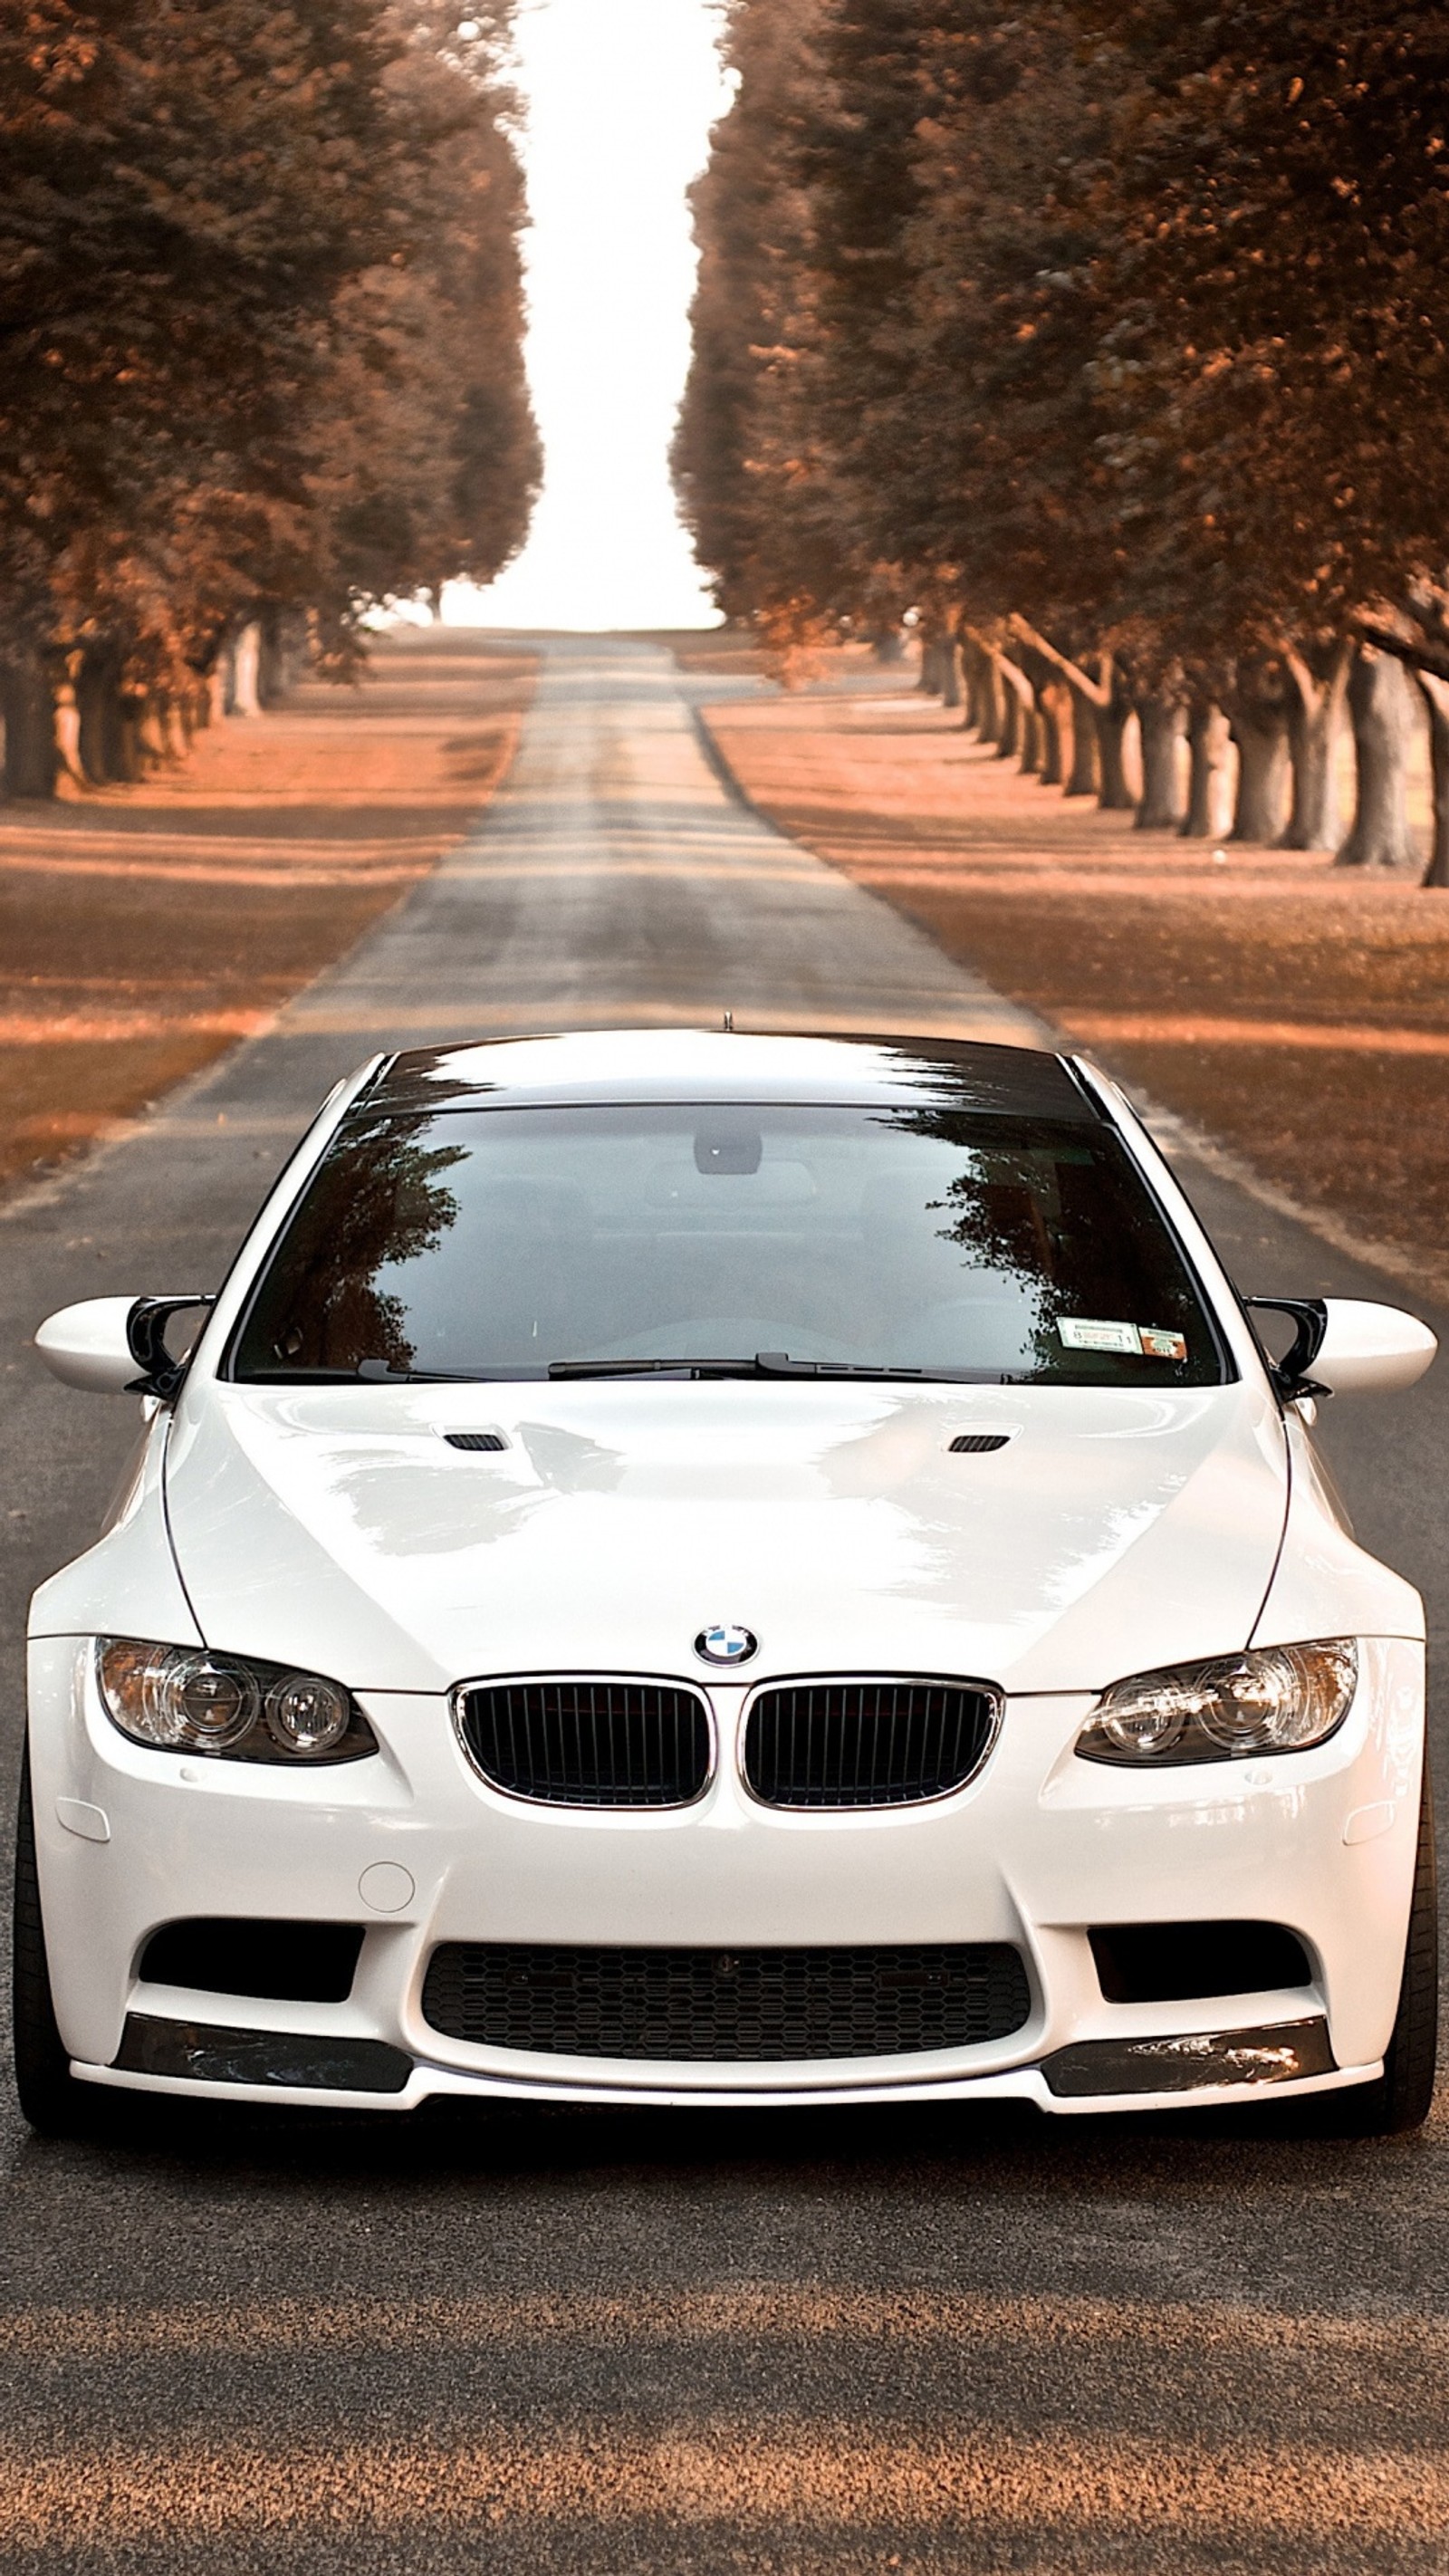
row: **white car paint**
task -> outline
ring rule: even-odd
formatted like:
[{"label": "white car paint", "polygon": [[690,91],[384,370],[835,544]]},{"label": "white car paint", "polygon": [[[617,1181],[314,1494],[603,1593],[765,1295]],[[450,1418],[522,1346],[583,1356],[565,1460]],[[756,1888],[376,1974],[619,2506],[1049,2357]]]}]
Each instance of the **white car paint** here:
[{"label": "white car paint", "polygon": [[1313,1362],[1314,1373],[1330,1393],[1345,1394],[1363,1391],[1408,1388],[1417,1382],[1435,1354],[1436,1339],[1418,1319],[1373,1301],[1340,1299],[1329,1301],[1327,1332]]},{"label": "white car paint", "polygon": [[84,1392],[123,1393],[138,1374],[138,1363],[130,1349],[126,1327],[137,1300],[132,1295],[87,1300],[57,1312],[42,1323],[35,1334],[35,1348],[53,1374],[63,1382]]},{"label": "white car paint", "polygon": [[[405,2109],[434,2093],[696,2101],[1020,2096],[1060,2112],[1114,2107],[1050,2093],[1040,2061],[1076,2042],[1327,2018],[1338,2069],[1318,2089],[1376,2073],[1394,2016],[1412,1873],[1423,1740],[1423,1613],[1415,1592],[1353,1543],[1190,1207],[1114,1085],[1082,1068],[1179,1231],[1240,1374],[1233,1384],[1189,1389],[793,1382],[266,1386],[220,1380],[216,1364],[275,1233],[371,1067],[329,1102],[270,1199],[225,1286],[175,1405],[154,1408],[129,1488],[103,1538],[39,1589],[32,1613],[30,1753],[55,2012],[78,2073],[96,2083]],[[421,2017],[421,1977],[440,1940],[693,1944],[1010,1941],[1029,1962],[1031,2018],[1006,2041],[888,2061],[719,2067],[547,2059],[446,2041]],[[771,1811],[749,1795],[735,1753],[748,1695],[775,1676],[839,1672],[964,1675],[996,1685],[1006,1702],[994,1752],[965,1788],[928,1806],[830,1813]],[[461,1751],[448,1696],[460,1681],[544,1672],[681,1676],[708,1692],[719,1752],[709,1791],[691,1808],[652,1812],[536,1807],[490,1788]],[[1340,1731],[1306,1753],[1144,1773],[1083,1763],[1072,1750],[1097,1693],[1122,1675],[1258,1644],[1347,1635],[1362,1640],[1359,1691]],[[377,1759],[318,1771],[176,1758],[120,1735],[98,1701],[96,1635],[196,1643],[320,1671],[354,1690],[380,1741]],[[611,1079],[658,1098],[846,1098],[839,1046],[659,1033],[490,1046],[489,1077],[531,1099],[567,1099]],[[172,1919],[234,1914],[363,1924],[362,1964],[346,2003],[301,2005],[145,1985],[136,1967],[149,1932]],[[1088,1924],[1267,1916],[1298,1931],[1313,1963],[1313,1989],[1155,2005],[1105,2002],[1085,1935]],[[397,2095],[187,2083],[114,2068],[127,2013],[388,2042],[415,2062]],[[761,1643],[747,1676],[720,1679],[692,1654],[694,1634],[714,1620],[746,1622]],[[1009,1432],[993,1454],[950,1455],[961,1430]],[[445,1432],[495,1430],[500,1452],[458,1453]],[[87,1364],[100,1384],[106,1333],[97,1319]],[[849,1078],[864,1084],[876,1049],[852,1049]],[[1242,2098],[1212,2084],[1162,2100]]]}]

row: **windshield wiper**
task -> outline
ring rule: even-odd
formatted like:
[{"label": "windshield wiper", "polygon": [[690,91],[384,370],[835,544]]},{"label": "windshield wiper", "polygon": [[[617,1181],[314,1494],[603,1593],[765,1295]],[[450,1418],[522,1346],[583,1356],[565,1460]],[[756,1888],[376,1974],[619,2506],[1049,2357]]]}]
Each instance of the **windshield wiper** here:
[{"label": "windshield wiper", "polygon": [[566,1359],[549,1362],[547,1373],[551,1381],[665,1374],[695,1378],[834,1379],[928,1383],[998,1384],[1011,1382],[1002,1372],[979,1370],[951,1371],[832,1361],[793,1360],[786,1353],[762,1352],[751,1358]]},{"label": "windshield wiper", "polygon": [[358,1363],[353,1375],[367,1383],[392,1384],[449,1383],[471,1383],[490,1382],[495,1373],[470,1370],[393,1369],[388,1363],[379,1359],[365,1359]]},{"label": "windshield wiper", "polygon": [[588,1379],[662,1374],[681,1375],[699,1378],[751,1378],[761,1373],[755,1360],[740,1358],[681,1358],[556,1360],[548,1364],[547,1375],[550,1380]]}]

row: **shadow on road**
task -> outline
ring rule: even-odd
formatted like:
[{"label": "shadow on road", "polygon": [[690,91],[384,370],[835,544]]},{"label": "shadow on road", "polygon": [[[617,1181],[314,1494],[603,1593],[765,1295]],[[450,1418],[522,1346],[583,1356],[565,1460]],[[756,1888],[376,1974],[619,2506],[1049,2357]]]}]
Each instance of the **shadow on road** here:
[{"label": "shadow on road", "polygon": [[295,2181],[313,2189],[323,2160],[329,2191],[488,2178],[500,2185],[588,2179],[602,2188],[617,2180],[679,2188],[737,2180],[752,2187],[891,2193],[906,2178],[913,2189],[1013,2201],[1049,2190],[1067,2196],[1110,2186],[1149,2211],[1161,2195],[1250,2183],[1256,2200],[1279,2188],[1292,2193],[1435,2163],[1435,2126],[1402,2140],[1360,2140],[1335,2134],[1321,2104],[1266,2104],[1192,2114],[1053,2118],[1024,2105],[745,2111],[599,2109],[437,2101],[411,2114],[383,2116],[148,2100],[111,2093],[93,2132],[71,2141],[25,2139],[10,2168],[16,2182],[43,2189],[47,2175],[87,2173],[157,2192],[201,2179],[287,2191]]}]

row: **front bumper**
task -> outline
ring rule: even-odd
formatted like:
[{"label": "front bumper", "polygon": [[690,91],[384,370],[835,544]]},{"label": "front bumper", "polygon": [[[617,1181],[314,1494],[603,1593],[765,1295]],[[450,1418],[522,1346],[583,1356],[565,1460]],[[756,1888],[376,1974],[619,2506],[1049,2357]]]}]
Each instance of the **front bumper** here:
[{"label": "front bumper", "polygon": [[[375,1760],[311,1773],[155,1754],[118,1735],[97,1704],[88,1641],[44,1638],[32,1645],[32,1762],[42,1894],[56,2013],[78,2075],[101,2085],[265,2101],[405,2111],[434,2096],[713,2107],[1012,2098],[1061,2113],[1241,2102],[1246,2090],[1319,2091],[1377,2074],[1397,2006],[1412,1880],[1423,1735],[1423,1649],[1405,1640],[1368,1640],[1355,1707],[1336,1737],[1308,1754],[1145,1774],[1080,1763],[1072,1750],[1090,1695],[1017,1699],[978,1780],[934,1805],[888,1812],[783,1814],[750,1799],[731,1758],[743,1692],[713,1691],[722,1757],[710,1792],[693,1808],[654,1815],[531,1806],[491,1791],[472,1773],[438,1697],[361,1693],[383,1750]],[[572,2059],[447,2040],[423,2018],[422,1983],[433,1947],[447,1940],[710,1946],[1010,1942],[1022,1951],[1033,1995],[1028,2020],[1008,2038],[953,2051],[799,2064],[671,2064]],[[301,1919],[363,1926],[361,1959],[346,2003],[276,2002],[147,1983],[137,1967],[158,1926],[194,1916]],[[1105,2001],[1086,1933],[1093,1924],[1265,1919],[1297,1933],[1313,1969],[1311,1986],[1154,2004]],[[330,2044],[335,2070],[358,2045],[390,2052],[410,2070],[395,2087],[245,2079],[246,2057],[141,2045],[137,2024]],[[1108,2075],[1114,2061],[1131,2071],[1118,2090],[1065,2086],[1064,2065]],[[307,2058],[280,2045],[266,2064],[306,2072]]]}]

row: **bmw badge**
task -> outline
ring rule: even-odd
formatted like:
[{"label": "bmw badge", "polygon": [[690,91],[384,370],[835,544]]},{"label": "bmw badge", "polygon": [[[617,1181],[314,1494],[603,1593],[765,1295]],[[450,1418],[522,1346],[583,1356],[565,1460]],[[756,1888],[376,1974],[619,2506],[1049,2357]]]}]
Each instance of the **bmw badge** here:
[{"label": "bmw badge", "polygon": [[748,1628],[733,1624],[716,1624],[699,1631],[694,1641],[694,1650],[701,1659],[713,1665],[730,1667],[740,1665],[752,1659],[758,1650],[758,1640]]}]

